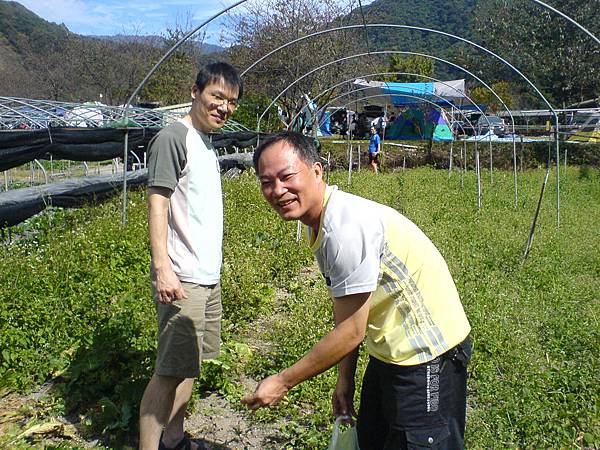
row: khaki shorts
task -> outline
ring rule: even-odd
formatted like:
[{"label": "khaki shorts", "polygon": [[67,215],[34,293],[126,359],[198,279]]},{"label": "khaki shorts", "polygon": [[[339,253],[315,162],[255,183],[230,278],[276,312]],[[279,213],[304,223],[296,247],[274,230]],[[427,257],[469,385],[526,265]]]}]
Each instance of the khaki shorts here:
[{"label": "khaki shorts", "polygon": [[160,303],[154,298],[157,309],[158,325],[158,351],[155,370],[156,375],[184,378],[196,378],[200,372],[201,360],[218,358],[220,346],[220,333],[222,310],[220,284],[205,286],[192,283],[181,282],[188,298],[179,300],[167,305]]}]

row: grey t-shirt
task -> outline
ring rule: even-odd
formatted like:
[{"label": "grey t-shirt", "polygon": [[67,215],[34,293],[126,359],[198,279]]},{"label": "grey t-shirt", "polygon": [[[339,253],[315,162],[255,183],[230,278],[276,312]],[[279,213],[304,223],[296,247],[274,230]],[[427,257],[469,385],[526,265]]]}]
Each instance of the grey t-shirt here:
[{"label": "grey t-shirt", "polygon": [[218,160],[213,148],[207,137],[182,119],[160,131],[150,143],[148,153],[148,187],[165,187],[172,191],[168,215],[168,252],[174,271],[182,281],[209,285],[219,282],[222,257],[223,211],[220,172]]}]

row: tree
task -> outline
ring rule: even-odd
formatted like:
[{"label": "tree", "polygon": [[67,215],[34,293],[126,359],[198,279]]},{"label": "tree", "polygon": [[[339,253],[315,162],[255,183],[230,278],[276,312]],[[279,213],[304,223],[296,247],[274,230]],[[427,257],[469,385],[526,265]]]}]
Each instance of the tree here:
[{"label": "tree", "polygon": [[158,43],[145,40],[135,34],[115,40],[90,38],[85,39],[81,44],[79,61],[80,65],[79,70],[82,84],[86,87],[86,91],[82,92],[87,98],[98,99],[101,93],[104,103],[115,105],[123,104],[128,98],[151,67],[152,61],[158,58]]},{"label": "tree", "polygon": [[75,100],[75,93],[78,89],[77,85],[79,81],[77,76],[78,56],[77,50],[81,41],[79,37],[65,30],[63,35],[45,40],[32,40],[23,45],[26,66],[38,88],[37,91],[45,98],[55,100]]},{"label": "tree", "polygon": [[[197,68],[202,55],[202,46],[204,34],[193,36],[181,45],[159,68],[153,75],[143,89],[140,97],[146,101],[157,101],[164,105],[170,105],[191,102],[191,88],[197,73]],[[184,36],[193,29],[191,17],[189,13],[183,20],[177,20],[174,26],[168,27],[164,39],[164,44],[156,55],[159,57],[171,48]]]},{"label": "tree", "polygon": [[[224,44],[231,44],[228,54],[232,62],[240,69],[246,68],[268,52],[299,37],[346,23],[344,16],[340,17],[340,3],[334,0],[266,0],[247,3],[245,12],[230,16],[227,26],[232,35]],[[250,71],[244,78],[244,83],[248,91],[256,92],[272,98],[285,89],[289,84],[309,71],[322,65],[353,53],[354,33],[340,31],[325,34],[300,42],[273,55]],[[288,117],[292,117],[306,105],[305,95],[313,96],[355,73],[359,63],[352,60],[335,64],[316,72],[289,89],[278,101],[278,105],[284,110]],[[331,91],[319,103],[323,104],[335,93]]]},{"label": "tree", "polygon": [[176,52],[166,61],[161,66],[148,82],[142,91],[141,98],[145,101],[154,101],[159,102],[164,105],[170,105],[191,102],[191,90],[196,74],[196,67],[191,57],[183,52]]},{"label": "tree", "polygon": [[[483,86],[478,86],[470,90],[470,98],[477,104],[486,104],[491,111],[498,112],[505,109],[504,107],[500,102],[497,97],[494,96],[491,91]],[[490,86],[499,96],[509,109],[513,109],[516,105],[516,99],[512,91],[510,82],[501,81],[500,82],[492,83]]]},{"label": "tree", "polygon": [[[257,121],[258,117],[269,104],[270,100],[267,96],[250,91],[244,94],[242,101],[232,117],[232,119],[251,130],[255,130],[257,126]],[[264,129],[276,129],[283,125],[275,113],[267,116],[264,122]]]},{"label": "tree", "polygon": [[[534,81],[537,86],[555,102],[562,106],[592,98],[600,95],[600,46],[584,33],[565,19],[531,2],[508,2],[504,0],[487,0],[479,5],[475,15],[479,42],[503,56]],[[600,19],[600,3],[596,1],[562,0],[558,8],[598,35]],[[496,74],[495,79],[521,79],[487,58],[479,61],[487,74]]]},{"label": "tree", "polygon": [[[412,73],[422,75],[429,77],[433,77],[435,70],[435,65],[432,59],[419,56],[404,56],[395,54],[390,56],[388,70],[388,72],[395,72]],[[423,78],[418,76],[402,75],[389,75],[385,77],[385,81],[412,82],[423,82]]]}]

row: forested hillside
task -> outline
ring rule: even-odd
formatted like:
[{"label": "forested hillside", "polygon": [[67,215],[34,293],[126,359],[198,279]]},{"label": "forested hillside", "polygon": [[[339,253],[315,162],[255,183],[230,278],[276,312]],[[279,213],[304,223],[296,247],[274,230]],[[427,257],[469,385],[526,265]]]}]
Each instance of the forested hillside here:
[{"label": "forested hillside", "polygon": [[[475,8],[476,0],[450,0],[442,2],[433,1],[411,0],[398,1],[394,0],[377,0],[371,4],[364,7],[365,20],[369,23],[387,23],[417,26],[435,29],[470,38],[474,37],[473,22],[473,13]],[[441,51],[440,56],[447,52],[445,50],[451,42],[440,36],[433,36],[417,32],[411,32],[409,39],[400,39],[396,32],[389,30],[381,29],[369,31],[371,42],[380,48],[388,48],[392,45],[402,44],[417,49],[429,48]],[[358,16],[360,11],[355,10],[353,15]]]},{"label": "forested hillside", "polygon": [[[299,37],[342,25],[388,23],[430,28],[466,38],[489,48],[509,61],[530,78],[549,100],[560,107],[600,96],[600,46],[566,19],[533,2],[507,2],[503,0],[450,0],[443,2],[428,0],[377,0],[349,14],[344,13],[337,0],[301,0],[294,2],[279,0],[263,0],[255,3],[249,2],[223,31],[223,41],[231,47],[218,58],[227,57],[242,71],[272,49]],[[72,33],[63,25],[48,23],[16,2],[0,1],[0,95],[80,101],[100,100],[110,104],[122,104],[155,61],[159,59],[166,46],[189,31],[185,26],[159,37],[137,36],[85,37]],[[245,77],[249,92],[272,98],[293,80],[313,68],[352,54],[376,50],[397,50],[430,54],[462,66],[494,85],[501,82],[513,108],[535,108],[546,107],[523,79],[498,61],[471,46],[438,34],[415,30],[369,27],[366,34],[361,30],[324,34],[278,53]],[[195,42],[190,44],[158,72],[142,95],[142,100],[172,104],[189,100],[189,82],[199,61],[214,49]],[[288,91],[277,103],[293,115],[302,104],[302,92],[318,92],[340,79],[375,71],[384,71],[392,66],[389,55],[348,60],[335,66],[335,70],[321,70]],[[553,4],[599,36],[600,10],[595,2],[581,2],[577,0],[553,0]],[[429,75],[442,79],[467,78],[469,90],[479,84],[464,72],[442,62],[436,62]]]},{"label": "forested hillside", "polygon": [[30,72],[31,67],[29,63],[33,61],[36,55],[49,47],[59,45],[71,35],[67,28],[45,21],[17,2],[1,0],[0,5],[0,80],[0,95],[11,95],[24,96],[29,92],[34,96],[42,90],[35,86],[36,76]]},{"label": "forested hillside", "polygon": [[[547,98],[554,103],[563,106],[600,96],[600,46],[581,30],[560,15],[531,1],[509,2],[502,0],[450,0],[446,2],[414,0],[377,0],[363,8],[365,22],[370,23],[387,23],[417,26],[438,30],[469,39],[495,52],[510,62],[535,83]],[[516,106],[543,107],[539,99],[521,77],[498,60],[473,47],[443,36],[425,32],[379,28],[369,28],[369,45],[371,50],[391,49],[432,54],[465,67],[490,83],[507,81]],[[547,2],[579,23],[595,35],[600,37],[600,9],[597,2],[583,2],[576,0],[556,0]],[[437,61],[434,74],[439,78],[466,77],[465,73]],[[363,17],[356,9],[350,19],[355,23],[362,23]],[[357,43],[364,48],[364,35],[356,34]]]},{"label": "forested hillside", "polygon": [[[180,37],[185,30],[175,27],[168,36],[87,37],[70,32],[65,25],[59,25],[46,21],[16,2],[0,0],[0,95],[67,101],[99,101],[109,104],[123,104],[147,72],[163,53],[166,46]],[[196,71],[197,62],[202,52],[196,41],[192,42],[160,69],[142,94],[140,100],[161,102],[165,104],[179,103],[189,100],[189,84]],[[216,50],[208,47],[207,52]]]},{"label": "forested hillside", "polygon": [[0,1],[0,32],[6,41],[2,47],[9,46],[18,53],[23,54],[27,52],[30,48],[42,46],[50,42],[63,40],[67,35],[71,34],[65,25],[58,25],[49,22],[39,17],[17,2],[11,1]]}]

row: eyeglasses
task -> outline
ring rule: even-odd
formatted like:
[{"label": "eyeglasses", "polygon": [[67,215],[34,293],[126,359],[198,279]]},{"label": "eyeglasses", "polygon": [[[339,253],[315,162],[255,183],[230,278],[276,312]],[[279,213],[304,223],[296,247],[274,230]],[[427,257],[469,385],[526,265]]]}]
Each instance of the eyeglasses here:
[{"label": "eyeglasses", "polygon": [[219,95],[215,95],[213,94],[211,95],[212,99],[212,103],[217,107],[226,106],[228,110],[233,111],[238,107],[238,100],[236,99],[228,99],[224,98]]}]

